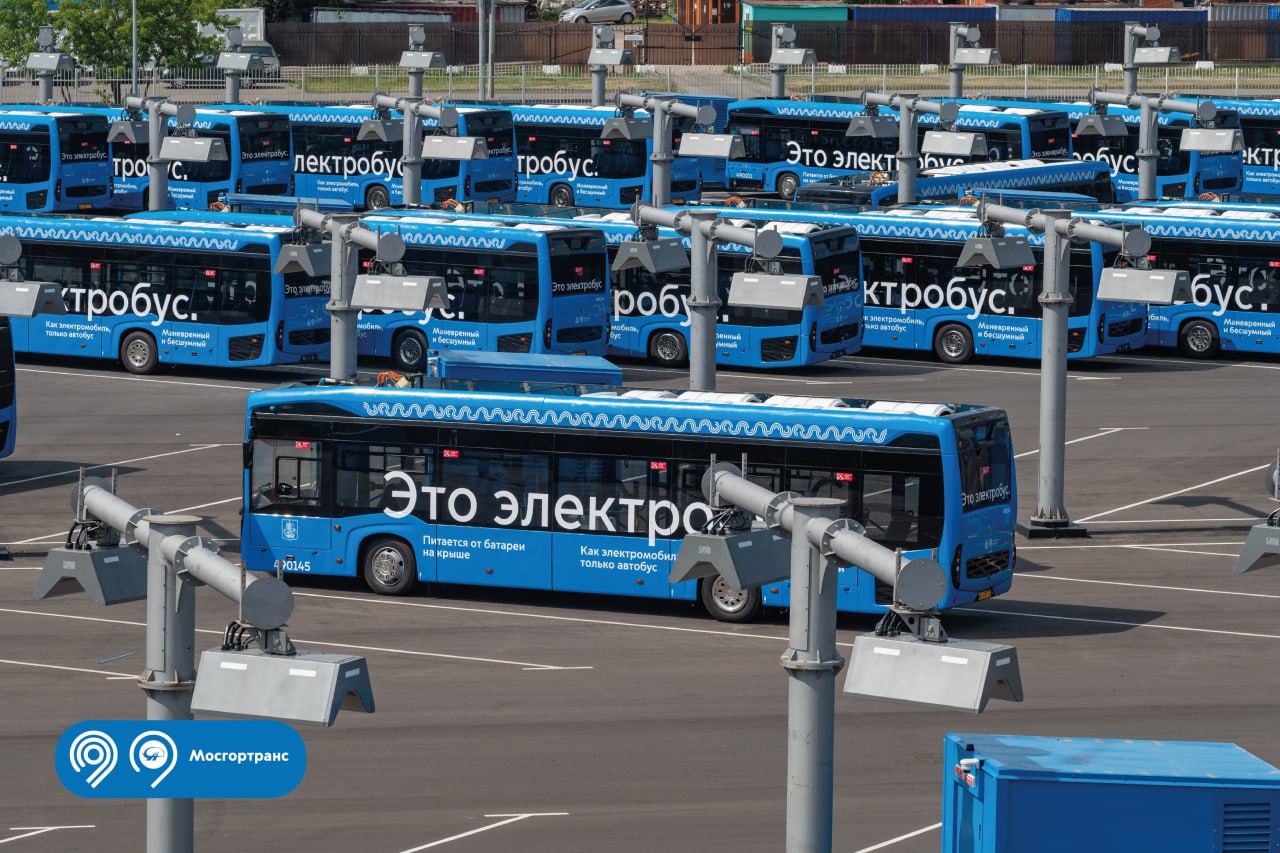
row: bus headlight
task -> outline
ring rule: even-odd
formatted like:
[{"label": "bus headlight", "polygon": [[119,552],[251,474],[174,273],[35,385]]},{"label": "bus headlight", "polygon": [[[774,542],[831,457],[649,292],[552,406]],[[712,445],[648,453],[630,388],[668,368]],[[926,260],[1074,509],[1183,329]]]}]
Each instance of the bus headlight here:
[{"label": "bus headlight", "polygon": [[809,331],[808,339],[810,351],[816,353],[818,337],[818,324],[813,322]]},{"label": "bus headlight", "polygon": [[1097,327],[1098,343],[1102,344],[1104,340],[1106,328],[1106,315],[1104,311],[1100,316],[1099,322]]}]

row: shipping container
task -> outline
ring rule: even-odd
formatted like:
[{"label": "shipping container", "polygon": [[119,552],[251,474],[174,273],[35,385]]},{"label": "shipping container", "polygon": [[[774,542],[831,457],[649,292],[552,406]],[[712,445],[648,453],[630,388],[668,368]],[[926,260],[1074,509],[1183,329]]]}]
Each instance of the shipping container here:
[{"label": "shipping container", "polygon": [[942,853],[1133,853],[1140,851],[1270,851],[1280,849],[1280,770],[1233,744],[951,733],[944,740]]}]

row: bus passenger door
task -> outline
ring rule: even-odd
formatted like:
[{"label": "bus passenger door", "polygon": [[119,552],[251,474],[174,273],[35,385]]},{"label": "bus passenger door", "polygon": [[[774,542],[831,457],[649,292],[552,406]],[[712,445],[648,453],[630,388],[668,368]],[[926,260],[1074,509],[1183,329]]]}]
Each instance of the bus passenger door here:
[{"label": "bus passenger door", "polygon": [[462,430],[442,430],[437,461],[441,486],[431,498],[437,523],[434,544],[437,578],[441,582],[516,588],[549,589],[551,585],[551,534],[549,528],[556,515],[550,492],[550,455],[517,449],[493,450],[463,446],[468,442]]},{"label": "bus passenger door", "polygon": [[1037,295],[1038,272],[1033,266],[1025,269],[997,270],[987,267],[971,272],[968,282],[966,317],[977,317],[973,324],[976,352],[982,355],[1027,358],[1039,358],[1041,323],[1037,321],[1041,313]]},{"label": "bus passenger door", "polygon": [[330,538],[332,523],[322,487],[322,442],[312,440],[260,438],[253,440],[249,448],[250,505],[245,516],[242,546],[242,556],[248,569],[253,571],[331,574],[354,574],[353,560],[340,565],[334,564]]}]

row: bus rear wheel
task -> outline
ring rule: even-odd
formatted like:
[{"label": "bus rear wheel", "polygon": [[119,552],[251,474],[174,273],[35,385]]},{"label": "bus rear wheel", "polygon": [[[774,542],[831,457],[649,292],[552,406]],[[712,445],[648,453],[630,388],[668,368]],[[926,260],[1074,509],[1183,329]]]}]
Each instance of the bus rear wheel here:
[{"label": "bus rear wheel", "polygon": [[968,362],[973,356],[974,352],[972,333],[964,326],[957,324],[947,324],[940,328],[935,336],[934,345],[934,352],[938,359],[948,364],[960,364]]},{"label": "bus rear wheel", "polygon": [[123,339],[120,349],[120,360],[123,366],[128,372],[141,375],[150,374],[155,371],[158,363],[158,357],[155,340],[152,336],[144,332],[136,331],[127,334]]},{"label": "bus rear wheel", "polygon": [[1179,348],[1183,355],[1193,358],[1211,358],[1216,356],[1220,349],[1218,334],[1213,324],[1203,320],[1193,320],[1183,325],[1179,332],[1178,342]]},{"label": "bus rear wheel", "polygon": [[425,370],[428,346],[424,334],[415,330],[406,330],[397,334],[394,340],[392,348],[392,360],[397,370],[405,372],[421,372]]},{"label": "bus rear wheel", "polygon": [[649,340],[649,355],[651,360],[664,367],[676,367],[685,363],[688,353],[684,337],[680,333],[668,330],[656,332]]},{"label": "bus rear wheel", "polygon": [[702,581],[700,592],[700,599],[703,606],[710,615],[719,621],[734,623],[745,623],[755,618],[762,609],[762,595],[760,589],[739,590],[730,586],[720,575]]},{"label": "bus rear wheel", "polygon": [[551,190],[549,199],[551,205],[564,208],[573,207],[575,203],[573,191],[569,186],[562,184],[557,184]]},{"label": "bus rear wheel", "polygon": [[412,551],[407,543],[399,539],[388,537],[379,537],[368,542],[363,549],[362,568],[363,579],[373,592],[383,595],[404,595],[412,588],[416,580],[416,562]]},{"label": "bus rear wheel", "polygon": [[795,174],[789,173],[784,173],[777,178],[777,190],[778,194],[782,199],[790,201],[794,199],[800,185],[800,180]]},{"label": "bus rear wheel", "polygon": [[389,192],[385,187],[379,186],[373,186],[366,192],[365,205],[366,209],[371,210],[378,210],[386,208],[390,206]]}]

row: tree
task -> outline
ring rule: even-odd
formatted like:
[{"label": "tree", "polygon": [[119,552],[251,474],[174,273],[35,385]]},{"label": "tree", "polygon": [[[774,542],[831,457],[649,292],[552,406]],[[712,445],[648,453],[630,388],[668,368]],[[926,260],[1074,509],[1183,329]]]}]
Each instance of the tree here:
[{"label": "tree", "polygon": [[51,21],[47,0],[0,0],[0,57],[6,66],[24,67],[28,54],[37,51],[37,37],[40,27],[49,25]]},{"label": "tree", "polygon": [[[200,64],[202,57],[216,55],[221,48],[221,38],[214,36],[201,36],[200,27],[210,25],[225,26],[228,22],[217,15],[219,0],[137,0],[138,68],[184,68]],[[131,25],[132,21],[131,0],[63,0],[55,17],[56,25],[66,32],[63,49],[74,55],[81,64],[92,66],[99,79],[110,78],[113,101],[120,103],[125,80],[129,79],[132,59]]]}]

